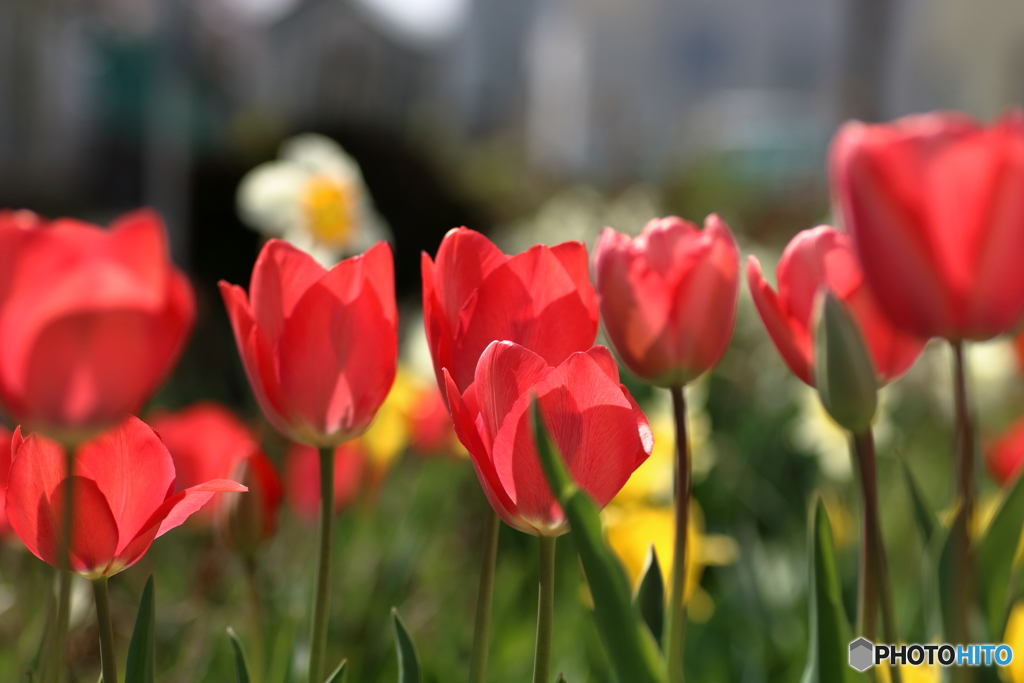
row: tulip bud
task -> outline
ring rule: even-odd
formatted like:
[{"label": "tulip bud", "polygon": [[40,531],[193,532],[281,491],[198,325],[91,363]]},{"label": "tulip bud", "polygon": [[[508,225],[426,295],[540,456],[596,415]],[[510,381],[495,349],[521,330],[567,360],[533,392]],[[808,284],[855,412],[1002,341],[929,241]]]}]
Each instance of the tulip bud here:
[{"label": "tulip bud", "polygon": [[877,380],[870,356],[858,327],[847,309],[831,291],[826,291],[818,303],[815,330],[816,363],[815,368],[815,383],[822,403],[833,419],[841,426],[855,434],[863,433],[870,425],[877,407]]},{"label": "tulip bud", "polygon": [[261,452],[257,451],[239,463],[238,478],[249,490],[249,495],[224,497],[222,532],[227,545],[246,557],[253,557],[263,542],[270,539],[276,532],[278,510],[283,497],[283,487],[279,476],[271,461]]}]

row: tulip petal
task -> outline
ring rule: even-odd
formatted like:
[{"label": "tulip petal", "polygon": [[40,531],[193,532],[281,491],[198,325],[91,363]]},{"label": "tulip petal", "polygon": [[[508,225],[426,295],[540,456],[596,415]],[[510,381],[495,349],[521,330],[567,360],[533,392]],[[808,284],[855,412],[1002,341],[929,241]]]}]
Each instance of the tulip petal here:
[{"label": "tulip petal", "polygon": [[747,281],[753,300],[768,333],[786,364],[794,374],[810,386],[814,386],[812,374],[812,343],[808,329],[790,320],[776,294],[764,279],[757,257],[749,256],[747,263]]},{"label": "tulip petal", "polygon": [[7,486],[12,459],[12,452],[14,444],[12,433],[0,424],[0,536],[4,535],[10,530],[10,526],[6,516],[5,507]]},{"label": "tulip petal", "polygon": [[512,258],[489,274],[463,306],[452,354],[456,360],[453,376],[459,386],[467,386],[472,380],[477,359],[490,342],[496,340],[509,340],[533,350],[551,365],[558,365],[571,353],[591,346],[597,334],[597,310],[587,306],[592,297],[581,295],[576,282],[550,248],[538,245]]},{"label": "tulip petal", "polygon": [[154,512],[163,504],[168,491],[174,486],[175,472],[172,458],[166,447],[150,426],[133,416],[129,416],[115,427],[81,446],[76,455],[76,472],[95,481],[108,502],[116,520],[120,540],[116,554],[121,554],[126,546],[148,523]]},{"label": "tulip petal", "polygon": [[553,369],[537,354],[524,347],[509,341],[495,341],[488,345],[480,357],[477,367],[473,386],[488,445],[492,443],[510,410],[520,398],[551,373]]},{"label": "tulip petal", "polygon": [[253,316],[271,349],[276,348],[284,331],[285,322],[307,290],[324,276],[327,271],[306,253],[281,240],[270,239],[260,252],[252,273],[249,299]]},{"label": "tulip petal", "polygon": [[248,490],[245,486],[233,481],[217,479],[184,490],[167,497],[130,539],[123,539],[115,560],[107,570],[107,575],[113,574],[131,566],[143,556],[155,538],[180,525],[190,516],[196,512],[217,493],[244,492]]},{"label": "tulip petal", "polygon": [[476,404],[475,387],[471,385],[464,396],[458,390],[446,367],[443,372],[456,434],[470,454],[478,480],[492,508],[506,524],[522,532],[537,535],[537,530],[520,516],[516,506],[503,487],[491,459],[489,447],[484,444],[482,434],[485,430],[482,424],[482,420],[478,421],[479,410]]},{"label": "tulip petal", "polygon": [[282,398],[274,362],[267,341],[257,325],[252,313],[244,290],[238,286],[220,280],[219,287],[232,327],[241,359],[255,397],[263,413],[275,428],[285,434],[289,433],[289,423],[284,411]]},{"label": "tulip petal", "polygon": [[354,257],[356,259],[362,259],[362,266],[366,283],[376,291],[386,320],[397,329],[398,317],[395,290],[395,283],[392,248],[388,242],[381,241],[369,248],[363,255]]},{"label": "tulip petal", "polygon": [[[54,566],[60,566],[60,531],[64,521],[64,503],[66,488],[65,470],[66,456],[61,444],[40,435],[32,434],[22,442],[19,432],[16,442],[21,441],[10,470],[6,512],[12,528],[34,555]],[[90,574],[102,569],[114,555],[118,541],[118,530],[108,502],[93,480],[77,475],[74,479],[74,512],[72,516],[72,542],[70,555],[71,569],[77,573]]]},{"label": "tulip petal", "polygon": [[458,329],[460,311],[474,291],[492,271],[509,259],[485,236],[475,231],[464,228],[454,228],[447,233],[441,243],[436,256],[436,295],[440,310],[438,314],[445,319],[449,330]]},{"label": "tulip petal", "polygon": [[[575,480],[602,507],[621,489],[635,468],[637,461],[646,459],[649,445],[641,439],[633,405],[625,396],[620,386],[609,378],[603,368],[586,353],[575,353],[536,387],[538,401],[551,435]],[[539,462],[533,437],[529,409],[532,391],[519,398],[506,417],[492,447],[492,457],[499,480],[523,518],[548,533],[562,533],[563,516],[549,488]]]},{"label": "tulip petal", "polygon": [[374,288],[364,283],[362,261],[351,259],[338,264],[319,282],[309,288],[287,320],[279,348],[281,389],[296,419],[313,431],[302,440],[314,443],[325,437],[337,444],[358,435],[366,429],[390,390],[396,372],[397,332]]}]

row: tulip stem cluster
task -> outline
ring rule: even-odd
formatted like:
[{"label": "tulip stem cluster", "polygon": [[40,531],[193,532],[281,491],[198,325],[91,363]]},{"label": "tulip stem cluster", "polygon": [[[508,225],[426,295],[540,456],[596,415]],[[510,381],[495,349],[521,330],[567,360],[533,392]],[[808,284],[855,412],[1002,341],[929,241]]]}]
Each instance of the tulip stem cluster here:
[{"label": "tulip stem cluster", "polygon": [[330,597],[331,556],[334,490],[334,447],[321,447],[319,452],[320,468],[320,500],[319,551],[310,650],[309,683],[322,683],[325,677],[324,666]]},{"label": "tulip stem cluster", "polygon": [[94,592],[101,653],[102,680],[106,683],[117,683],[118,677],[114,644],[114,638],[109,604],[108,579],[105,575],[91,581]]},{"label": "tulip stem cluster", "polygon": [[539,544],[539,594],[533,683],[549,683],[553,628],[556,536],[543,536],[538,536]]},{"label": "tulip stem cluster", "polygon": [[[858,615],[858,632],[870,640],[874,640],[879,606],[881,612],[883,636],[886,642],[899,643],[889,582],[885,549],[879,521],[875,447],[872,429],[868,428],[863,433],[852,433],[852,450],[859,472],[862,491],[863,523],[861,538],[861,597]],[[900,669],[894,666],[891,670],[893,683],[901,683]]]},{"label": "tulip stem cluster", "polygon": [[685,595],[687,536],[690,499],[691,495],[691,473],[686,420],[686,408],[684,388],[680,386],[670,388],[672,399],[677,441],[675,531],[673,565],[671,583],[669,621],[667,637],[667,660],[670,683],[681,683],[683,679],[684,636],[685,626]]},{"label": "tulip stem cluster", "polygon": [[489,646],[489,638],[494,580],[496,565],[500,521],[493,508],[488,505],[484,525],[483,550],[479,582],[471,659],[469,683],[484,683],[486,676]]}]

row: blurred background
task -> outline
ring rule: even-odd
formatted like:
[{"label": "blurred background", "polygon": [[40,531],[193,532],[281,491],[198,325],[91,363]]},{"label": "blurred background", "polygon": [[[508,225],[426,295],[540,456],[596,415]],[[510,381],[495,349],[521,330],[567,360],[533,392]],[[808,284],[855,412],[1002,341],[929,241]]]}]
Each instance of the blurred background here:
[{"label": "blurred background", "polygon": [[[830,219],[825,160],[830,135],[844,119],[886,120],[910,112],[949,107],[989,120],[1024,97],[1024,5],[1018,0],[361,0],[0,0],[0,205],[102,223],[142,204],[157,207],[167,223],[174,258],[190,275],[198,293],[200,320],[181,364],[154,404],[175,410],[199,399],[217,399],[262,428],[215,286],[219,279],[245,284],[263,238],[239,220],[235,191],[249,169],[276,158],[281,142],[299,133],[318,132],[337,141],[358,162],[374,207],[393,234],[408,367],[417,363],[420,251],[433,254],[446,230],[462,224],[489,234],[509,253],[538,242],[593,241],[604,224],[632,233],[654,216],[675,213],[698,223],[713,210],[730,222],[744,253],[756,253],[768,273],[794,233]],[[798,681],[806,649],[806,508],[813,490],[822,491],[837,530],[848,613],[854,614],[858,501],[843,438],[777,356],[744,291],[734,344],[719,368],[694,389],[696,498],[704,514],[706,565],[688,636],[688,665],[695,681]],[[469,463],[457,457],[404,457],[343,513],[338,534],[330,657],[349,656],[355,683],[395,680],[388,608],[398,605],[419,642],[428,682],[466,678],[484,502]],[[243,569],[208,531],[192,528],[159,540],[141,564],[112,581],[115,622],[123,653],[146,575],[157,573],[159,671],[162,682],[226,681],[233,675],[224,627],[246,623]],[[900,615],[910,643],[930,635],[919,589],[921,556],[897,459],[909,464],[936,511],[951,501],[949,357],[936,346],[886,396],[878,435],[884,518]],[[262,555],[259,572],[270,624],[267,657],[275,683],[301,679],[314,528],[286,513],[281,532]],[[493,683],[527,680],[531,669],[536,593],[536,542],[503,527],[492,648]],[[37,598],[49,574],[13,540],[0,546],[0,679],[14,680],[34,651],[41,627]],[[610,681],[570,536],[560,542],[554,667],[572,683]],[[1024,385],[1011,346],[999,341],[973,348],[971,359],[984,440],[997,435],[1024,406]],[[625,502],[605,518],[625,560],[666,533]],[[75,622],[75,680],[95,680],[99,653],[85,592]],[[672,452],[664,397],[634,381],[632,388]],[[671,476],[658,461],[643,512],[663,510]],[[264,428],[266,450],[281,464],[286,445]],[[397,460],[408,448],[401,442],[388,457]]]}]

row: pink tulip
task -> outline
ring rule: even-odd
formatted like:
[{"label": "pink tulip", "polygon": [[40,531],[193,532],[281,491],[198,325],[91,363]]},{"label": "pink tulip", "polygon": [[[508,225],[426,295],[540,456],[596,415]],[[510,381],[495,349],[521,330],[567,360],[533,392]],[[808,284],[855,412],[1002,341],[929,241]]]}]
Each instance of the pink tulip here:
[{"label": "pink tulip", "polygon": [[69,218],[48,222],[29,212],[0,212],[0,400],[12,416],[33,428],[59,434],[73,440],[114,423],[140,408],[167,376],[183,348],[195,318],[193,292],[185,276],[170,261],[163,225],[156,213],[142,209],[119,218],[108,230]]},{"label": "pink tulip", "polygon": [[510,526],[533,535],[556,536],[569,531],[564,516],[546,481],[537,453],[529,409],[534,396],[573,479],[602,507],[610,501],[653,450],[653,439],[648,422],[626,388],[619,383],[618,366],[606,348],[597,345],[588,351],[573,353],[555,368],[531,350],[508,341],[491,343],[480,357],[474,380],[462,394],[449,373],[445,370],[449,401],[458,437],[471,454],[478,478],[495,512]]},{"label": "pink tulip", "polygon": [[609,228],[605,229],[594,251],[594,269],[602,319],[608,336],[621,360],[637,376],[660,386],[681,386],[716,365],[728,346],[734,326],[738,294],[738,251],[728,227],[716,214],[707,218],[704,231],[676,216],[648,221],[640,236],[632,239]]},{"label": "pink tulip", "polygon": [[1024,313],[1024,270],[1020,262],[1024,249],[1024,111],[1015,109],[987,128],[957,113],[934,113],[907,117],[888,124],[846,123],[833,140],[830,162],[833,187],[845,228],[852,234],[867,281],[884,311],[895,325],[921,338],[940,336],[952,341],[988,339],[1013,328]]},{"label": "pink tulip", "polygon": [[[236,482],[220,479],[206,482],[175,493],[175,468],[169,452],[151,427],[131,415],[118,425],[79,447],[75,458],[70,569],[90,579],[114,575],[138,561],[156,538],[184,522],[217,492],[241,492],[247,489]],[[23,437],[20,427],[14,433],[12,448],[14,458],[10,471],[5,508],[11,527],[32,553],[52,566],[59,566],[59,531],[63,523],[66,485],[66,454],[61,444],[36,432]]]},{"label": "pink tulip", "polygon": [[880,384],[888,383],[908,370],[923,350],[925,340],[910,336],[896,328],[882,312],[873,294],[867,286],[849,236],[827,225],[799,232],[788,244],[777,267],[778,293],[773,291],[762,275],[760,264],[754,256],[748,258],[747,279],[754,302],[771,337],[787,365],[805,383],[814,387],[815,350],[813,336],[813,318],[815,301],[822,289],[827,288],[845,305],[856,321],[870,353]]},{"label": "pink tulip", "polygon": [[270,240],[263,248],[254,267],[248,298],[243,288],[223,282],[219,283],[250,384],[267,420],[286,437],[311,445],[332,446],[354,438],[366,430],[389,392],[396,373],[398,342],[393,267],[390,245],[380,242],[362,255],[345,260],[327,270],[303,252],[282,241]]}]

